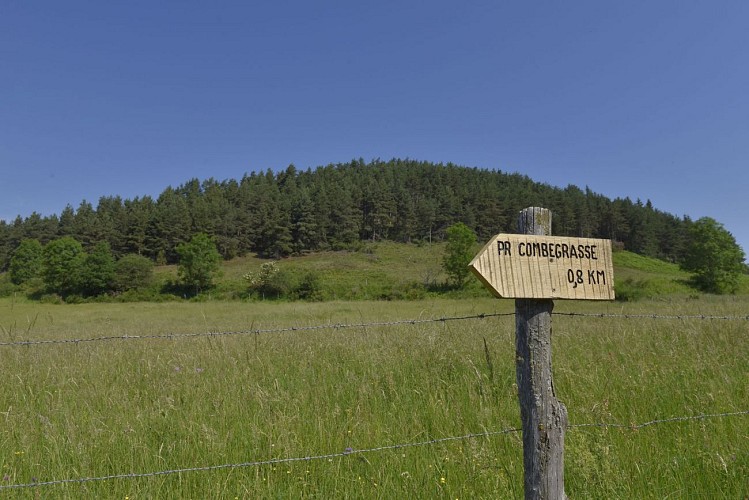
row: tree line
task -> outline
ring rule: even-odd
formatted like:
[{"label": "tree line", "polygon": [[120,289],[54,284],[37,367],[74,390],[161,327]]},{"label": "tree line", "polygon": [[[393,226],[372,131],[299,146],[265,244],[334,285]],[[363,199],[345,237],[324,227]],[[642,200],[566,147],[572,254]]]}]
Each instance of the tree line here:
[{"label": "tree line", "polygon": [[43,245],[63,237],[72,237],[88,252],[101,243],[107,243],[116,260],[125,255],[139,255],[159,264],[178,263],[177,247],[201,232],[212,238],[222,258],[227,259],[251,252],[274,258],[311,251],[352,248],[363,241],[391,240],[399,242],[442,241],[449,226],[460,221],[475,231],[482,242],[498,232],[514,232],[518,211],[531,205],[552,209],[554,235],[606,238],[633,252],[676,262],[684,258],[690,221],[655,209],[649,201],[614,199],[572,185],[562,188],[536,182],[522,174],[402,159],[365,161],[360,160],[299,171],[292,165],[281,171],[252,172],[238,180],[192,179],[177,187],[168,187],[155,199],[149,196],[123,199],[119,196],[102,196],[95,207],[85,199],[75,208],[68,204],[59,215],[43,216],[37,213],[10,222],[0,221],[0,270],[7,270],[13,253],[23,240],[34,239]]}]

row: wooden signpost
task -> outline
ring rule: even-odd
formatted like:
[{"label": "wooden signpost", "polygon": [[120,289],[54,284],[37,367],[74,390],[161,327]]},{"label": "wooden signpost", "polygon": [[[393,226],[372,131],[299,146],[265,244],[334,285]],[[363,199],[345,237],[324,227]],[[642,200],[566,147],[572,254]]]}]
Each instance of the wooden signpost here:
[{"label": "wooden signpost", "polygon": [[470,265],[475,274],[497,295],[504,298],[533,298],[607,300],[614,300],[613,271],[610,240],[511,234],[500,234],[493,237],[473,260]]},{"label": "wooden signpost", "polygon": [[543,208],[531,207],[521,211],[518,223],[520,234],[500,234],[491,239],[469,265],[474,274],[498,297],[515,298],[516,334],[516,377],[521,414],[523,441],[525,499],[565,499],[564,486],[564,436],[568,420],[566,407],[555,397],[551,366],[551,316],[554,298],[600,300],[614,300],[612,257],[610,240],[551,237],[551,212]]}]

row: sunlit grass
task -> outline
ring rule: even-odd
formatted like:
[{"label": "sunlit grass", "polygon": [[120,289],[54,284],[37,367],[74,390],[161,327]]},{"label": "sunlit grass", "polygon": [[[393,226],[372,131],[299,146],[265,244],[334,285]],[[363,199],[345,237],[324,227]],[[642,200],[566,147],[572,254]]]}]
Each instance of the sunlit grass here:
[{"label": "sunlit grass", "polygon": [[[514,317],[504,317],[384,327],[335,328],[270,334],[0,347],[0,468],[4,484],[133,473],[330,454],[519,427],[514,364]],[[552,322],[556,395],[567,405],[571,423],[638,423],[660,418],[746,410],[749,399],[749,325],[746,321],[641,319],[572,317],[557,314]],[[37,490],[0,490],[0,496],[90,498],[515,498],[522,497],[522,445],[519,433],[306,461],[42,487]],[[615,428],[570,428],[566,440],[566,490],[571,497],[618,498],[708,497],[739,498],[746,494],[749,471],[749,416],[656,425],[638,430]],[[513,301],[487,298],[472,300],[429,300],[404,302],[254,303],[91,304],[58,306],[11,299],[0,299],[0,325],[18,339],[90,338],[95,336],[234,331],[295,326],[352,323],[513,311]],[[555,313],[574,312],[747,315],[747,299],[709,297],[696,300],[645,301],[633,304],[556,301]]]}]

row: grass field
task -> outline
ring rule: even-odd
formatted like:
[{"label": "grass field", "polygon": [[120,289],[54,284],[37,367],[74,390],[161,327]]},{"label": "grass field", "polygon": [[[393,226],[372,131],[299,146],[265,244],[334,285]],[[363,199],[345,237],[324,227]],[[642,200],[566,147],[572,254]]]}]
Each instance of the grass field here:
[{"label": "grass field", "polygon": [[[279,266],[293,278],[310,272],[318,277],[319,297],[324,300],[362,300],[422,298],[447,295],[456,298],[482,297],[486,292],[477,280],[471,280],[465,290],[447,290],[440,286],[447,280],[441,267],[445,247],[443,243],[418,245],[380,242],[367,244],[359,251],[323,252],[287,258],[279,262]],[[700,293],[688,285],[690,274],[680,269],[678,265],[624,251],[615,251],[613,257],[616,280],[617,295],[626,300],[670,296],[696,296]],[[246,272],[258,270],[263,260],[247,255],[224,263],[223,272],[214,295],[223,298],[241,298],[246,295],[247,283],[241,278]],[[176,269],[173,265],[158,270],[162,280],[176,279]],[[738,294],[749,295],[749,274],[740,278]]]},{"label": "grass field", "polygon": [[[0,347],[0,486],[324,455],[334,456],[310,460],[0,490],[2,498],[522,498],[522,446],[519,432],[365,452],[361,450],[519,427],[514,366],[514,318],[505,316],[440,322],[229,335],[120,340]],[[668,418],[749,410],[749,324],[748,320],[648,319],[569,317],[559,313],[748,315],[748,297],[686,297],[628,303],[556,301],[554,320],[554,372],[557,395],[568,407],[570,424],[601,423],[633,424]],[[749,492],[749,415],[660,423],[642,428],[572,427],[565,438],[566,489],[571,498],[744,498]],[[513,312],[513,301],[488,298],[481,298],[307,303],[295,302],[202,302],[54,305],[9,298],[0,299],[0,341],[221,332]]]}]

